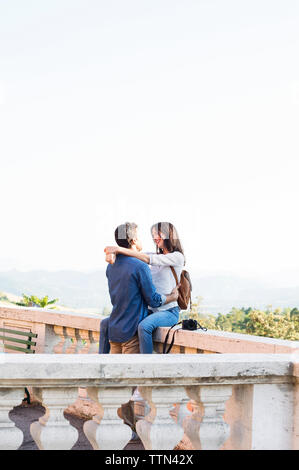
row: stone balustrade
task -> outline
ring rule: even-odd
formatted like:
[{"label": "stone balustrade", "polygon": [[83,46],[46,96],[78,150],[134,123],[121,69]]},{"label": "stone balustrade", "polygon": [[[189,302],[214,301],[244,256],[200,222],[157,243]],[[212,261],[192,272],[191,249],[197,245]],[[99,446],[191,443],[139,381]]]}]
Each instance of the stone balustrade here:
[{"label": "stone balustrade", "polygon": [[40,308],[24,307],[0,307],[0,327],[30,331],[37,334],[37,344],[35,350],[37,354],[43,353],[72,354],[78,353],[83,354],[92,354],[98,352],[99,342],[99,333],[101,317],[99,315],[85,314],[79,314],[72,312],[62,312],[58,310],[49,310]]},{"label": "stone balustrade", "polygon": [[[40,354],[46,355],[56,353],[62,358],[66,355],[80,354],[80,362],[83,354],[90,358],[98,351],[99,332],[101,320],[100,316],[89,314],[80,314],[35,308],[13,307],[0,307],[0,327],[25,330],[31,331],[38,334],[35,357]],[[238,354],[279,354],[288,355],[299,351],[299,342],[273,339],[248,335],[209,330],[206,332],[200,331],[181,331],[176,332],[174,345],[169,357],[185,354],[196,354],[196,361],[201,361],[208,354],[216,353],[220,356],[227,353]],[[252,436],[257,434],[252,432],[252,410],[248,403],[253,403],[253,396],[258,397],[258,381],[253,394],[253,385],[245,384],[233,384],[231,395],[227,400],[224,415],[228,420],[230,427],[230,434],[222,449],[245,449],[252,448]],[[198,431],[200,424],[202,431],[208,420],[208,413],[203,421],[203,406],[199,398],[206,396],[201,388],[201,393],[194,399],[194,392],[188,391],[178,407],[177,398],[172,402],[176,404],[172,415],[179,424],[184,423],[184,439],[195,448],[201,448]],[[98,429],[99,419],[98,415],[100,407],[97,392],[89,387],[88,396],[85,387],[81,384],[76,387],[74,393],[77,398],[75,404],[69,406],[68,411],[81,416],[93,417],[92,422],[85,428],[94,447],[97,448],[96,440],[91,436],[92,430]],[[46,401],[45,394],[38,387],[30,386],[30,375],[23,381],[23,385],[29,388],[33,400]],[[154,337],[155,352],[161,352],[168,328],[157,328]],[[152,417],[151,412],[140,425],[144,436],[146,437]],[[154,411],[153,398],[156,392],[150,394],[148,387],[142,391]],[[141,418],[144,414],[144,404],[136,402],[135,411]],[[19,401],[19,393],[24,397],[24,387],[14,392],[10,399]],[[261,388],[260,404],[264,407],[263,393],[268,393],[266,388]],[[294,427],[294,437],[299,435],[297,414],[297,423]],[[161,405],[157,420],[165,411],[165,407]],[[192,410],[192,419],[186,419]],[[223,425],[223,430],[227,433],[227,427]],[[218,383],[217,394],[221,390]],[[150,445],[145,437],[146,446]],[[241,431],[239,422],[243,422]],[[294,409],[299,409],[295,402]],[[212,412],[212,405],[208,409]],[[210,397],[211,404],[214,398]]]},{"label": "stone balustrade", "polygon": [[[28,330],[38,334],[36,353],[85,354],[98,352],[99,333],[101,319],[100,315],[70,313],[29,307],[0,307],[0,326],[15,329]],[[276,339],[212,330],[205,332],[201,330],[193,331],[180,330],[176,333],[174,344],[171,353],[177,354],[240,353],[292,353],[299,349],[299,342]],[[161,353],[168,328],[158,328],[154,335],[154,348],[156,352]],[[170,334],[169,343],[172,336]]]},{"label": "stone balustrade", "polygon": [[[158,355],[40,354],[35,355],[13,354],[0,354],[0,449],[18,449],[24,436],[9,418],[9,411],[21,402],[25,385],[30,385],[46,409],[45,415],[31,425],[31,434],[39,449],[71,449],[77,440],[79,434],[64,417],[64,410],[75,401],[78,387],[84,387],[99,406],[98,415],[84,424],[84,432],[94,449],[111,450],[123,449],[130,439],[132,430],[118,417],[117,409],[131,398],[133,386],[137,388],[148,405],[149,413],[137,422],[137,431],[146,449],[161,450],[173,449],[185,435],[189,438],[193,449],[298,449],[299,367],[299,357],[295,354],[224,354],[205,355]],[[172,414],[173,407],[179,408],[176,416]],[[187,403],[191,401],[192,405],[191,411]]]}]

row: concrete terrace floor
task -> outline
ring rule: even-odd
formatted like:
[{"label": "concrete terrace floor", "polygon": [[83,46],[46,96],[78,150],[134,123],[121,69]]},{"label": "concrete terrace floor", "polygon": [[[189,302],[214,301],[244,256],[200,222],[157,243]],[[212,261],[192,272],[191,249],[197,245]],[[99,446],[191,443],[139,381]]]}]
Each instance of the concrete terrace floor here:
[{"label": "concrete terrace floor", "polygon": [[[31,405],[23,404],[13,408],[10,412],[9,415],[10,420],[14,422],[16,426],[23,432],[24,437],[22,445],[17,450],[39,450],[36,444],[33,440],[30,433],[30,426],[32,422],[36,421],[45,414],[45,408],[39,404],[34,403]],[[83,425],[86,420],[68,413],[64,413],[65,418],[69,420],[70,424],[78,430],[79,435],[77,441],[71,450],[94,450],[83,432]],[[136,441],[130,441],[123,450],[144,450],[143,443],[140,440]]]}]

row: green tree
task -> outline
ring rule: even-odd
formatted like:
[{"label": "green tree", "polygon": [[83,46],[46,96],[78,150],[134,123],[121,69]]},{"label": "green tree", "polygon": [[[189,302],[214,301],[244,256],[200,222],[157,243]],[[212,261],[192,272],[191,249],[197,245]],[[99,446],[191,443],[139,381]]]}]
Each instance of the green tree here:
[{"label": "green tree", "polygon": [[298,324],[292,320],[288,312],[283,312],[279,313],[276,311],[265,312],[258,310],[253,310],[249,315],[249,320],[246,326],[246,332],[250,334],[261,336],[291,340],[299,340],[299,331]]},{"label": "green tree", "polygon": [[201,314],[200,311],[201,297],[197,297],[190,311],[181,312],[180,319],[189,318],[195,319],[203,326],[210,329],[262,336],[277,338],[295,341],[299,339],[299,308],[277,308],[273,309],[272,305],[267,305],[264,311],[250,307],[248,308],[235,308],[234,306],[228,314],[224,314],[218,313],[217,318],[213,315]]},{"label": "green tree", "polygon": [[[40,298],[34,295],[28,296],[24,294],[23,293],[23,298],[20,302],[16,302],[16,305],[24,306],[29,307],[33,307],[31,306],[45,308],[55,303],[60,299],[57,299],[49,300],[49,297],[47,296]],[[52,309],[53,309],[57,308],[55,306],[53,307],[48,307]]]}]

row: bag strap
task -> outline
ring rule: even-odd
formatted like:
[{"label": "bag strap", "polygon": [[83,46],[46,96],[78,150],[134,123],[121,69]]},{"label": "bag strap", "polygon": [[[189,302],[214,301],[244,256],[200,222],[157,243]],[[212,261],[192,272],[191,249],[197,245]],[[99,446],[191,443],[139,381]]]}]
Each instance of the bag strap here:
[{"label": "bag strap", "polygon": [[163,354],[168,354],[172,348],[172,347],[174,343],[174,339],[176,331],[178,331],[178,329],[174,331],[173,335],[172,340],[167,350],[166,350],[168,338],[170,333],[171,329],[178,325],[179,325],[183,322],[178,322],[180,323],[175,324],[169,328],[169,329],[165,338],[163,346]]},{"label": "bag strap", "polygon": [[207,328],[202,326],[198,321],[198,325],[197,330],[200,329],[204,331],[207,331]]},{"label": "bag strap", "polygon": [[[176,332],[183,328],[179,328],[175,330],[174,330],[171,342],[167,350],[166,350],[168,338],[169,338],[169,334],[172,328],[181,324],[182,324],[182,321],[170,327],[165,338],[163,345],[163,354],[168,354],[172,348],[174,343],[175,335]],[[199,321],[198,324],[197,330],[200,329],[204,331],[207,331],[207,328],[200,325]]]},{"label": "bag strap", "polygon": [[173,266],[170,266],[170,268],[176,281],[176,285],[180,284],[179,283],[177,275],[175,270]]}]

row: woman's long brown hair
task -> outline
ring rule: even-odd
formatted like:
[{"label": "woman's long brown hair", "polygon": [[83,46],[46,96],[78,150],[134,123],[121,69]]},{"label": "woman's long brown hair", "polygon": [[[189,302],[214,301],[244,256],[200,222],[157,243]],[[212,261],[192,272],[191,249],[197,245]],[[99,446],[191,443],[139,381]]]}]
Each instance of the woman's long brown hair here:
[{"label": "woman's long brown hair", "polygon": [[[166,249],[170,252],[178,251],[182,253],[185,259],[185,256],[180,239],[179,238],[178,233],[176,229],[172,223],[168,222],[158,222],[151,227],[151,235],[155,230],[160,236],[164,235],[165,238],[163,238]],[[161,254],[164,252],[156,245],[156,250],[157,254]]]}]

